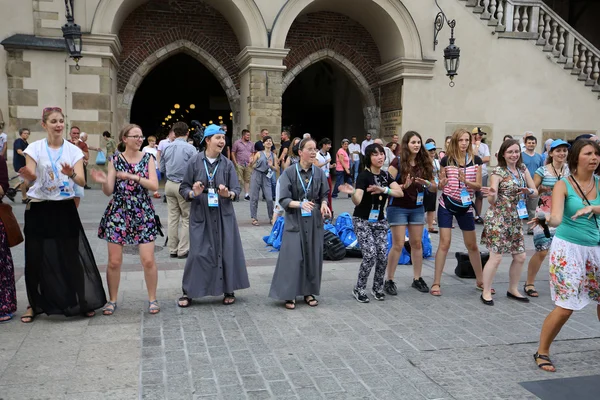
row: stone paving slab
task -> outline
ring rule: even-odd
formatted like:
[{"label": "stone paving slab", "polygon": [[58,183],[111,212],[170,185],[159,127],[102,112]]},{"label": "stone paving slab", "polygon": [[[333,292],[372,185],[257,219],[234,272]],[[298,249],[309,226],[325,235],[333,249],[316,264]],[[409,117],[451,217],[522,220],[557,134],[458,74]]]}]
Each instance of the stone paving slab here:
[{"label": "stone paving slab", "polygon": [[[299,301],[296,311],[285,310],[281,303],[267,298],[277,253],[265,247],[261,237],[269,233],[269,226],[254,227],[249,224],[249,203],[242,201],[235,205],[247,258],[251,289],[239,291],[234,306],[222,306],[220,297],[199,298],[186,310],[177,307],[184,261],[170,259],[165,248],[156,251],[159,274],[158,296],[162,310],[159,315],[148,315],[143,274],[136,254],[125,254],[118,309],[113,317],[71,318],[39,316],[33,324],[23,324],[16,320],[0,326],[0,399],[385,399],[535,399],[519,382],[590,375],[596,372],[600,363],[600,337],[595,309],[590,308],[574,314],[553,346],[553,358],[560,371],[551,375],[536,368],[532,359],[542,322],[552,307],[545,269],[540,272],[538,288],[541,297],[526,305],[502,297],[507,287],[509,258],[503,260],[494,285],[498,293],[493,309],[480,304],[474,280],[462,280],[452,274],[456,262],[449,259],[443,280],[443,296],[438,298],[411,289],[412,266],[399,266],[396,274],[400,295],[387,297],[385,302],[357,303],[351,295],[360,262],[359,258],[325,263],[319,307],[311,308]],[[108,200],[98,190],[88,191],[79,212],[101,271],[106,270],[106,244],[95,236],[97,224]],[[17,275],[19,313],[25,312],[26,298],[23,276]],[[23,268],[23,245],[12,250],[18,275]],[[454,230],[451,252],[464,250],[460,230]],[[433,278],[433,260],[425,260],[423,274],[429,284]],[[335,200],[335,212],[352,211],[349,200]],[[166,215],[166,206],[158,200],[154,202],[160,215]],[[15,212],[22,222],[21,205],[15,205]],[[525,238],[528,251],[533,249],[531,237]],[[431,235],[435,251],[438,235]],[[164,238],[156,243],[162,247]]]}]

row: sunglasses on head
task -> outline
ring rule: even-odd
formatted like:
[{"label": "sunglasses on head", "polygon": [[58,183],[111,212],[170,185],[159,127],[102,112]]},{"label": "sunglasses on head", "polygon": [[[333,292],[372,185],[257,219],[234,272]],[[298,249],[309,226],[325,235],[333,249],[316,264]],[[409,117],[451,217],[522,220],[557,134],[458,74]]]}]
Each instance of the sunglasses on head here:
[{"label": "sunglasses on head", "polygon": [[43,109],[43,112],[42,119],[46,114],[47,113],[56,111],[62,113],[62,109],[58,107],[47,107]]}]

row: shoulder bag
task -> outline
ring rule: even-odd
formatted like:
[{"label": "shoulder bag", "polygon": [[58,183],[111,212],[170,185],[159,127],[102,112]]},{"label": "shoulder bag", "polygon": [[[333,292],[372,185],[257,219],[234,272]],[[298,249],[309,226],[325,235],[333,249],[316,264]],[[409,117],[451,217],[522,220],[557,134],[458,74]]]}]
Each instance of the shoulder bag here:
[{"label": "shoulder bag", "polygon": [[0,219],[4,226],[6,232],[8,244],[11,248],[16,246],[23,242],[24,240],[19,224],[14,214],[10,205],[4,203],[0,203]]}]

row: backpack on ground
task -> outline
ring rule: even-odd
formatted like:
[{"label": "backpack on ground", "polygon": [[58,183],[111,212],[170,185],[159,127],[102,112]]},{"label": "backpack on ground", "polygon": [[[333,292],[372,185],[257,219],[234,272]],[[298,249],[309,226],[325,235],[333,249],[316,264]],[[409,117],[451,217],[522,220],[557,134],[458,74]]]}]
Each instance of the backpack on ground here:
[{"label": "backpack on ground", "polygon": [[340,214],[336,219],[335,223],[335,227],[338,234],[338,236],[340,236],[340,232],[346,227],[347,227],[351,228],[352,232],[354,230],[351,215],[347,212]]},{"label": "backpack on ground", "polygon": [[[398,265],[411,265],[410,244],[406,235],[404,245],[400,256],[398,261]],[[388,230],[387,237],[387,251],[386,256],[388,255],[391,249],[392,245],[392,235],[391,230]]]},{"label": "backpack on ground", "polygon": [[[469,257],[468,253],[462,252],[456,252],[455,255],[458,263],[455,269],[455,274],[459,277],[465,279],[475,279],[476,277],[472,266]],[[485,252],[481,252],[480,255],[482,264],[482,268],[489,259],[489,253]]]},{"label": "backpack on ground", "polygon": [[323,255],[324,259],[334,261],[342,260],[346,255],[346,249],[340,238],[332,232],[328,230],[324,230],[324,236]]}]

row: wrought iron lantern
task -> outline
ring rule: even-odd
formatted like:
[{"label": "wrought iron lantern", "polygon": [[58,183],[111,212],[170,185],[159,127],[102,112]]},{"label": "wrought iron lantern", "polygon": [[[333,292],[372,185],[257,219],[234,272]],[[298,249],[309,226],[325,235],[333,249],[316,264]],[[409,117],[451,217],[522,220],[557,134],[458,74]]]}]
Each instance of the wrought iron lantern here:
[{"label": "wrought iron lantern", "polygon": [[434,41],[433,45],[434,51],[438,43],[438,39],[437,38],[439,33],[443,28],[445,23],[451,28],[451,35],[449,41],[450,44],[444,50],[444,65],[447,72],[447,75],[450,79],[450,87],[454,87],[454,77],[456,76],[460,61],[460,48],[455,45],[454,30],[456,24],[456,20],[449,21],[438,3],[438,0],[435,0],[436,5],[440,11],[436,16],[434,23]]},{"label": "wrought iron lantern", "polygon": [[67,23],[62,28],[63,36],[65,40],[65,45],[70,57],[73,58],[76,64],[76,69],[79,69],[79,61],[82,57],[82,35],[80,26],[74,23],[73,0],[65,0],[66,17]]}]

